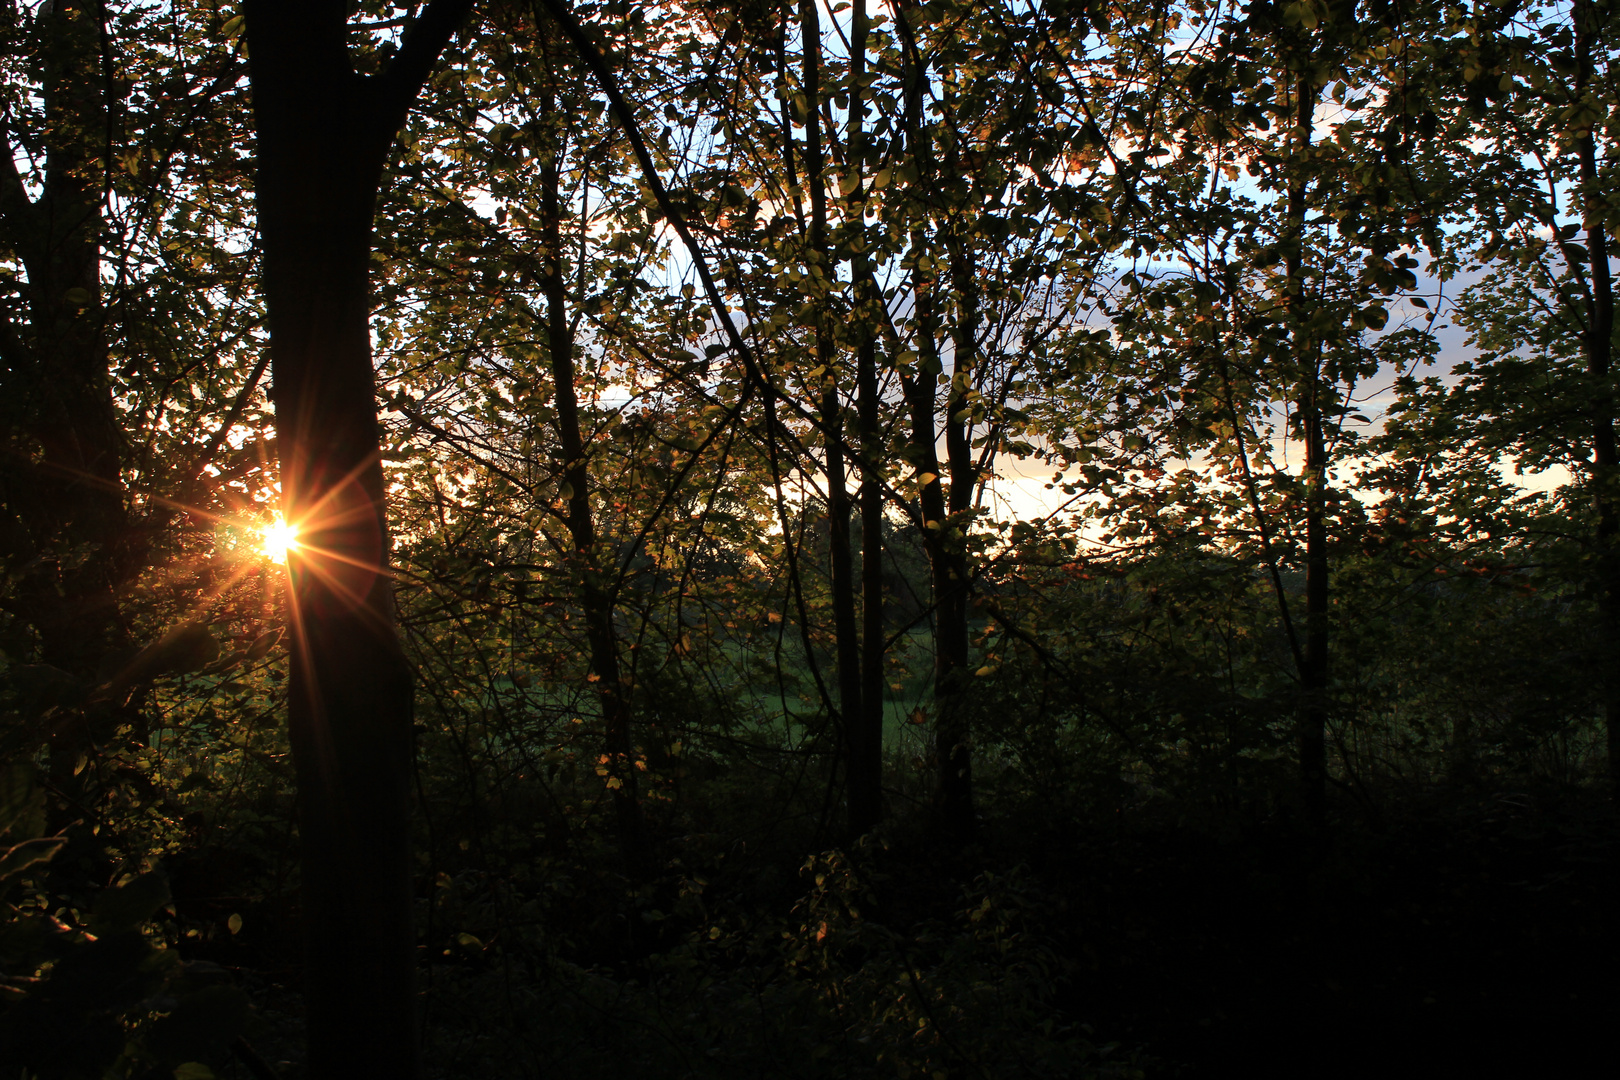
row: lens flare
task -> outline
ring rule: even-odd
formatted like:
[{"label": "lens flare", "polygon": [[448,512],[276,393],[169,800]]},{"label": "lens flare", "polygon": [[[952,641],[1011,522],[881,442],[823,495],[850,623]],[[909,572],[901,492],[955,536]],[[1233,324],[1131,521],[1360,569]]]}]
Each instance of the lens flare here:
[{"label": "lens flare", "polygon": [[262,549],[264,556],[274,563],[285,565],[288,551],[298,547],[298,530],[296,526],[288,523],[278,514],[272,522],[261,527],[261,531],[264,539]]}]

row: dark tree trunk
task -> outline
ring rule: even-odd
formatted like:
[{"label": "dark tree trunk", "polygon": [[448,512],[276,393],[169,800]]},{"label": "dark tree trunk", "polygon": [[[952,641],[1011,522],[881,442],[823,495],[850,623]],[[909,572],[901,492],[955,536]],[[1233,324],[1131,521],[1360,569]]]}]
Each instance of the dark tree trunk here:
[{"label": "dark tree trunk", "polygon": [[[612,792],[622,857],[630,878],[640,880],[647,872],[646,838],[638,792],[638,779],[630,711],[623,693],[614,618],[614,601],[604,569],[598,565],[594,518],[590,502],[589,474],[575,386],[574,345],[567,315],[566,275],[562,253],[559,148],[541,170],[543,235],[546,250],[543,281],[547,304],[547,329],[562,476],[568,489],[567,520],[587,635],[591,672],[602,721],[609,782]],[[543,96],[543,116],[550,117],[555,106],[549,89]]]},{"label": "dark tree trunk", "polygon": [[[956,378],[976,350],[976,312],[970,266],[959,245],[951,245],[952,285],[964,289],[953,331],[953,375],[944,423],[951,484],[947,497],[937,446],[937,376],[943,372],[935,274],[919,269],[914,273],[920,369],[903,380],[911,422],[909,463],[926,479],[919,483],[918,506],[923,520],[922,541],[929,564],[933,599],[936,808],[943,833],[959,839],[973,829],[971,756],[962,697],[968,662],[968,596],[964,536],[953,536],[964,519],[951,516],[971,508],[974,476],[966,428],[955,419],[963,406],[962,380]],[[923,131],[923,104],[926,88],[925,63],[912,33],[910,3],[893,9],[906,60],[906,136],[912,157],[917,163],[917,213],[935,200],[930,186],[937,180],[931,143]],[[920,222],[911,230],[911,250],[921,254],[929,240]]]},{"label": "dark tree trunk", "polygon": [[825,159],[820,107],[820,31],[817,0],[801,0],[800,10],[803,51],[803,85],[808,106],[806,120],[806,184],[810,191],[811,221],[808,243],[809,287],[818,301],[815,331],[816,362],[824,387],[820,404],[820,422],[826,454],[830,588],[835,640],[839,717],[845,751],[846,781],[861,718],[861,658],[850,534],[851,502],[848,491],[841,401],[836,370],[835,343],[825,301],[832,285],[833,267],[828,248]]},{"label": "dark tree trunk", "polygon": [[[40,660],[88,681],[109,650],[125,643],[117,596],[137,563],[121,482],[122,438],[107,371],[108,353],[100,280],[103,172],[105,168],[109,80],[105,77],[97,5],[63,0],[37,16],[41,33],[46,159],[41,194],[31,202],[16,167],[10,138],[0,143],[0,239],[18,255],[26,273],[26,324],[17,325],[0,315],[0,352],[5,356],[4,405],[11,428],[26,444],[12,447],[0,469],[0,497],[4,497],[7,553],[14,561],[8,608],[36,630]],[[70,756],[89,734],[81,728],[58,733]]]},{"label": "dark tree trunk", "polygon": [[[1328,707],[1329,657],[1328,613],[1329,607],[1326,514],[1327,472],[1317,343],[1303,326],[1309,317],[1304,304],[1304,255],[1307,179],[1298,173],[1290,181],[1287,210],[1292,242],[1287,257],[1287,306],[1299,379],[1298,403],[1301,433],[1306,445],[1305,479],[1306,555],[1306,637],[1301,676],[1302,698],[1297,731],[1304,817],[1309,826],[1318,827],[1324,823],[1326,792],[1326,734]],[[1295,138],[1302,150],[1310,146],[1317,88],[1309,76],[1296,82]]]},{"label": "dark tree trunk", "polygon": [[[879,416],[879,389],[876,365],[876,329],[883,299],[871,285],[872,275],[862,232],[857,232],[851,264],[856,300],[852,321],[857,333],[857,398],[861,482],[859,493],[862,598],[861,613],[861,711],[845,715],[848,743],[849,830],[855,837],[869,832],[882,818],[882,749],[884,710],[884,653],[882,438]],[[851,213],[857,223],[864,223],[865,203],[864,185],[859,176],[865,157],[863,81],[868,30],[866,0],[855,0],[851,21],[851,74],[848,167],[858,175],[850,197]]]},{"label": "dark tree trunk", "polygon": [[347,4],[337,0],[249,0],[246,9],[258,158],[257,192],[284,512],[301,531],[300,548],[289,555],[294,626],[289,693],[289,729],[298,782],[309,1069],[313,1078],[419,1075],[408,812],[412,756],[412,676],[399,645],[395,624],[369,328],[369,265],[376,194],[385,160],[405,113],[471,0],[436,0],[419,16],[385,75],[366,79],[352,71],[347,48]]},{"label": "dark tree trunk", "polygon": [[[971,446],[970,394],[977,360],[980,319],[977,269],[955,221],[946,225],[945,233],[954,301],[951,327],[952,371],[944,418],[949,518],[940,531],[943,576],[936,570],[935,593],[938,610],[937,640],[941,666],[941,687],[945,692],[937,721],[940,813],[947,833],[963,837],[973,829],[973,802],[971,738],[963,701],[969,665],[969,615],[970,585],[966,543],[978,477]],[[959,148],[963,139],[958,131],[947,146],[945,169],[951,179],[963,175]],[[948,95],[945,115],[954,115]]]},{"label": "dark tree trunk", "polygon": [[966,540],[977,477],[970,441],[967,398],[977,351],[978,313],[976,271],[960,237],[948,233],[947,242],[956,313],[952,325],[952,377],[945,408],[944,430],[949,478],[948,515],[937,530],[933,571],[936,618],[936,668],[938,800],[942,826],[948,835],[962,837],[972,832],[974,821],[971,740],[964,699],[969,671],[969,573],[966,555]]},{"label": "dark tree trunk", "polygon": [[[1605,222],[1607,192],[1601,185],[1593,133],[1589,128],[1578,139],[1581,189],[1579,200],[1584,219],[1591,276],[1587,300],[1586,325],[1582,343],[1592,388],[1591,415],[1595,538],[1595,591],[1597,596],[1600,691],[1605,720],[1609,777],[1613,798],[1620,799],[1620,655],[1620,477],[1616,454],[1615,405],[1610,387],[1614,326],[1614,295]],[[1593,45],[1600,42],[1608,12],[1588,0],[1578,0],[1574,7],[1576,42],[1576,96],[1587,94],[1594,77]]]}]

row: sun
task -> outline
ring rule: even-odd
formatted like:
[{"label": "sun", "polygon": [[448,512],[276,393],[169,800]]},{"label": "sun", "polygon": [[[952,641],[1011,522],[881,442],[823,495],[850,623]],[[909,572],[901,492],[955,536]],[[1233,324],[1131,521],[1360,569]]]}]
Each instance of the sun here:
[{"label": "sun", "polygon": [[263,537],[262,553],[274,563],[285,565],[288,551],[297,547],[298,530],[296,526],[288,523],[278,514],[272,522],[261,526]]}]

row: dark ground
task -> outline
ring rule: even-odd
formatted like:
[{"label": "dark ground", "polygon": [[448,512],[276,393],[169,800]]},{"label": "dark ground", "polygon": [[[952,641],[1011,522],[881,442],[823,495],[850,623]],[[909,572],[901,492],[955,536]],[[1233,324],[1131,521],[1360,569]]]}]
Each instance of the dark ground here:
[{"label": "dark ground", "polygon": [[1084,841],[1066,855],[1052,851],[1041,875],[1071,899],[1068,932],[1079,967],[1065,1005],[1106,1038],[1143,1051],[1149,1077],[1615,1076],[1620,1020],[1617,942],[1616,818],[1608,804],[1593,796],[1543,800],[1522,791],[1490,794],[1441,794],[1408,803],[1381,825],[1341,824],[1317,841],[1279,827],[1216,840],[1203,827],[1169,826]]},{"label": "dark ground", "polygon": [[[951,850],[899,827],[873,864],[883,882],[873,917],[899,929],[948,915],[966,883],[986,867],[1003,874],[1022,864],[1033,887],[1050,900],[1043,929],[1069,969],[1058,995],[1063,1014],[1139,1061],[1148,1080],[1244,1077],[1352,1078],[1620,1076],[1615,1042],[1620,1038],[1620,884],[1617,815],[1599,791],[1437,791],[1383,803],[1379,820],[1348,812],[1319,837],[1254,816],[1241,828],[1164,807],[1085,829],[1060,814],[990,823],[975,845]],[[296,970],[257,956],[254,996],[268,1025],[259,1031],[270,1060],[298,1057]],[[804,888],[791,869],[778,868],[782,906]],[[731,881],[739,889],[762,873],[760,861]],[[295,1063],[282,1061],[283,1077],[301,1075]]]}]

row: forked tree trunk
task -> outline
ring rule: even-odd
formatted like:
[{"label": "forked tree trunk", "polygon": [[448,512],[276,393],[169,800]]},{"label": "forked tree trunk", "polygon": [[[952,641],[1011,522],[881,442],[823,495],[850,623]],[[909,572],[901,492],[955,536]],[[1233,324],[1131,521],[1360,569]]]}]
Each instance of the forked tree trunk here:
[{"label": "forked tree trunk", "polygon": [[284,512],[301,530],[302,549],[289,554],[293,620],[288,717],[298,788],[309,1069],[315,1078],[419,1075],[408,810],[412,756],[412,676],[397,642],[369,329],[369,268],[376,192],[389,149],[413,99],[471,0],[436,0],[419,16],[385,75],[365,79],[353,71],[347,50],[347,4],[341,0],[248,0],[246,8],[258,157],[257,192]]},{"label": "forked tree trunk", "polygon": [[[929,564],[934,605],[935,807],[942,833],[957,840],[971,833],[974,824],[971,754],[963,702],[969,652],[967,571],[963,538],[952,536],[952,516],[971,508],[974,474],[966,428],[956,418],[964,405],[963,382],[954,375],[970,370],[976,345],[977,319],[972,269],[960,245],[948,242],[952,285],[961,291],[953,332],[953,376],[946,401],[945,438],[948,464],[943,467],[938,455],[937,378],[942,372],[936,274],[917,268],[914,281],[921,368],[904,382],[911,423],[909,463],[927,479],[919,484],[918,503],[923,520],[922,539]],[[926,81],[923,59],[910,27],[911,5],[901,4],[894,9],[906,59],[906,135],[919,178],[913,188],[919,207],[932,203],[937,176],[930,138],[924,134],[922,120]],[[912,251],[921,254],[928,244],[927,230],[918,222],[910,233]],[[950,472],[948,495],[941,473]]]}]

